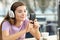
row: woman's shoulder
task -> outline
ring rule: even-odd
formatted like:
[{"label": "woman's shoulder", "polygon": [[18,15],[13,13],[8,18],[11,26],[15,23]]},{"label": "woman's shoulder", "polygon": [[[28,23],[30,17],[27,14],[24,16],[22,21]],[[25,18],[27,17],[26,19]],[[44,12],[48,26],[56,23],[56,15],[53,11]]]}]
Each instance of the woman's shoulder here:
[{"label": "woman's shoulder", "polygon": [[5,21],[1,24],[4,25],[9,25],[11,24],[7,21]]},{"label": "woman's shoulder", "polygon": [[3,23],[10,23],[8,21],[4,21]]},{"label": "woman's shoulder", "polygon": [[7,30],[9,30],[10,26],[9,22],[8,21],[4,21],[2,24],[2,31]]}]

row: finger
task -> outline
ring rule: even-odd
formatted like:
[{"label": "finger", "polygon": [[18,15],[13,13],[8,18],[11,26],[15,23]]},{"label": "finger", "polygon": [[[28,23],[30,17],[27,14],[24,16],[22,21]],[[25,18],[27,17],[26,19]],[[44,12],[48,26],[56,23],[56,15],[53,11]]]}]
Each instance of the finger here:
[{"label": "finger", "polygon": [[38,20],[36,19],[33,21],[36,22]]},{"label": "finger", "polygon": [[32,26],[33,26],[33,24],[29,24]]},{"label": "finger", "polygon": [[34,25],[37,26],[40,24],[38,22],[34,22]]},{"label": "finger", "polygon": [[31,20],[30,19],[30,23],[33,24],[35,22]]},{"label": "finger", "polygon": [[37,25],[39,23],[35,22],[34,21],[34,25]]},{"label": "finger", "polygon": [[29,22],[34,22],[31,20],[29,20]]},{"label": "finger", "polygon": [[29,29],[33,28],[33,24],[29,24]]}]

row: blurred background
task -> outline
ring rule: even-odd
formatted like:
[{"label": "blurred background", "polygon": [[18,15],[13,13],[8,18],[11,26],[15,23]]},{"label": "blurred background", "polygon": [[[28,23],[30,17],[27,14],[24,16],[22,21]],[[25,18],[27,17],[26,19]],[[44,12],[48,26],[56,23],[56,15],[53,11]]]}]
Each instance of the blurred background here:
[{"label": "blurred background", "polygon": [[[39,31],[42,32],[49,32],[49,35],[56,35],[57,30],[56,32],[56,30],[58,26],[57,22],[58,20],[58,10],[59,0],[0,0],[0,24],[4,18],[5,17],[7,13],[10,8],[10,7],[14,2],[18,1],[25,2],[27,7],[28,13],[28,14],[33,12],[30,10],[33,10],[36,15],[36,19],[37,18],[40,25]],[[29,35],[28,33],[27,38]],[[31,38],[31,35],[30,36]]]}]

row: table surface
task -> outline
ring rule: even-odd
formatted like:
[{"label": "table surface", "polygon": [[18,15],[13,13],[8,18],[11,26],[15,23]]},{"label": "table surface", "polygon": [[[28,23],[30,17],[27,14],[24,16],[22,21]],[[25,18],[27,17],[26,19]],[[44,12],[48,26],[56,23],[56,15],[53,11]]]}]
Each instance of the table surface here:
[{"label": "table surface", "polygon": [[[50,35],[52,36],[48,36],[47,39],[48,40],[57,40],[57,35]],[[27,38],[24,40],[37,40],[34,38]],[[41,40],[43,40],[42,36],[40,39]]]}]

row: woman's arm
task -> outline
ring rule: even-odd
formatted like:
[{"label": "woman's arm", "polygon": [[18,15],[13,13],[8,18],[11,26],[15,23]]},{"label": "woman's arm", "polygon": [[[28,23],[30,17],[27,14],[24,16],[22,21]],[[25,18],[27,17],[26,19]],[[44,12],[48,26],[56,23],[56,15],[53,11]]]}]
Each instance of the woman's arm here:
[{"label": "woman's arm", "polygon": [[15,40],[22,36],[22,35],[26,33],[26,30],[21,30],[21,31],[16,33],[12,35],[11,34],[10,36],[8,31],[2,31],[2,39],[5,40]]},{"label": "woman's arm", "polygon": [[34,29],[33,27],[30,31],[30,32],[36,39],[40,39],[40,34],[39,29]]},{"label": "woman's arm", "polygon": [[2,39],[5,40],[16,40],[17,39],[27,32],[28,26],[28,22],[24,30],[21,30],[21,31],[11,35],[9,35],[9,29],[10,25],[6,22],[5,21],[2,25]]},{"label": "woman's arm", "polygon": [[30,31],[30,32],[37,40],[40,39],[40,35],[39,26],[39,22],[38,24],[37,19],[35,19],[34,22],[33,27]]}]

